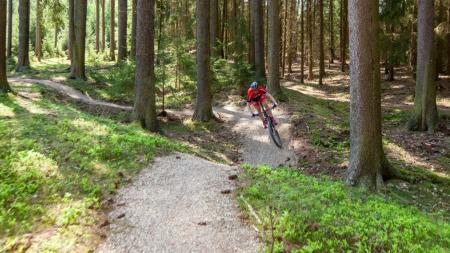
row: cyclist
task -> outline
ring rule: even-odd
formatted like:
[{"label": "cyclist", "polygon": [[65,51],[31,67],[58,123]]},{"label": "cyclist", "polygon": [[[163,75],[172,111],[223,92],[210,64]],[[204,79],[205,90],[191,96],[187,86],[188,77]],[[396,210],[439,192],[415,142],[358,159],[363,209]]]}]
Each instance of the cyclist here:
[{"label": "cyclist", "polygon": [[[260,105],[259,101],[263,105],[267,112],[268,116],[272,118],[274,125],[278,124],[277,123],[274,117],[273,117],[271,109],[267,103],[266,98],[267,95],[270,98],[274,105],[274,108],[278,105],[276,101],[272,95],[268,92],[266,90],[264,86],[260,85],[259,86],[257,82],[253,82],[247,92],[247,106],[253,117],[259,116],[263,124],[263,128],[268,128],[267,127],[262,114],[261,111]],[[258,113],[256,115],[253,111],[252,106],[256,109]]]}]

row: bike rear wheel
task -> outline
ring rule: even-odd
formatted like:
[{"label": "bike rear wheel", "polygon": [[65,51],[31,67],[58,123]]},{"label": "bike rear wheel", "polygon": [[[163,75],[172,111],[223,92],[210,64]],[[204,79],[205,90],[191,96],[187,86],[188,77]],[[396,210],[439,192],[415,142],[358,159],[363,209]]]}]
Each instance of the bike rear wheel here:
[{"label": "bike rear wheel", "polygon": [[271,137],[277,147],[282,148],[282,142],[281,137],[280,137],[278,132],[274,126],[273,127],[272,122],[269,121],[267,125],[268,125],[268,129]]}]

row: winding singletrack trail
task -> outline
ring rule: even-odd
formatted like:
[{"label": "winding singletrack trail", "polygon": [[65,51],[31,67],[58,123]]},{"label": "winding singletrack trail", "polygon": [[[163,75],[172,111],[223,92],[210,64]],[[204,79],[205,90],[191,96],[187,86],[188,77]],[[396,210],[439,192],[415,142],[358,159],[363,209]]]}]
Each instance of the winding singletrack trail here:
[{"label": "winding singletrack trail", "polygon": [[[262,252],[265,246],[259,241],[257,232],[239,218],[239,209],[233,193],[238,185],[228,177],[240,173],[240,168],[214,163],[188,154],[174,154],[169,156],[157,158],[149,167],[141,171],[132,183],[119,189],[113,209],[109,214],[110,230],[104,243],[98,247],[98,253],[146,252]],[[284,142],[282,150],[275,146],[259,119],[251,118],[249,113],[239,107],[230,104],[213,110],[232,127],[234,131],[242,135],[243,162],[253,165],[286,166],[295,164],[297,160],[290,144],[291,138],[291,126],[288,120],[288,113],[281,109],[276,109],[274,113],[279,122],[278,129]],[[50,88],[74,100],[91,105],[119,111],[132,111],[131,107],[117,105],[92,99],[81,92],[56,81],[39,79],[9,78],[10,83],[32,83]],[[190,111],[184,111],[179,114],[190,114]]]}]

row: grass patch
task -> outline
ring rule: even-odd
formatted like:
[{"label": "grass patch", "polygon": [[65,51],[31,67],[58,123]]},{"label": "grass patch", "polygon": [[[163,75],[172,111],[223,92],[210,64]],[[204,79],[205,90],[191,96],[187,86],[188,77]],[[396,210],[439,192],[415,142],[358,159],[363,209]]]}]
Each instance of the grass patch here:
[{"label": "grass patch", "polygon": [[447,220],[443,219],[441,214],[426,214],[413,207],[408,207],[397,201],[396,196],[392,194],[373,194],[362,189],[348,187],[340,182],[331,180],[327,177],[309,177],[295,171],[283,168],[275,170],[267,167],[252,168],[247,166],[245,176],[248,185],[241,190],[241,201],[245,200],[253,207],[263,223],[260,227],[268,245],[273,245],[274,252],[283,252],[287,250],[294,252],[448,252],[450,248],[450,225]]},{"label": "grass patch", "polygon": [[[61,237],[59,242],[77,240],[84,236],[79,236],[81,227],[81,234],[90,234],[89,227],[98,222],[101,200],[107,196],[115,192],[118,187],[150,162],[155,156],[176,150],[185,151],[185,146],[159,135],[149,134],[136,125],[124,125],[105,118],[92,116],[80,111],[75,107],[67,104],[61,105],[35,92],[37,86],[25,86],[15,85],[14,90],[29,95],[29,99],[9,94],[0,97],[0,239],[0,249],[14,245],[24,234],[37,232],[58,227],[57,236]],[[41,249],[45,249],[45,242]],[[78,241],[73,245],[82,243]],[[75,230],[78,235],[74,236]]]}]

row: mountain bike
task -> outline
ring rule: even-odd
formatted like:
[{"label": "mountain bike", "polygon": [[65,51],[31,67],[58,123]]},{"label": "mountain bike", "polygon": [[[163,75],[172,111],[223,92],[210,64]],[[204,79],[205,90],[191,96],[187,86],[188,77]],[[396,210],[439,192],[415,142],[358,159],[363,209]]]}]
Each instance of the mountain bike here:
[{"label": "mountain bike", "polygon": [[[265,108],[261,102],[259,102],[259,105],[263,114],[263,118],[269,132],[270,136],[275,144],[278,148],[282,148],[282,140],[277,130],[272,117],[269,116]],[[272,110],[276,108],[276,105],[272,105]],[[258,116],[258,114],[254,114],[254,116]]]}]

